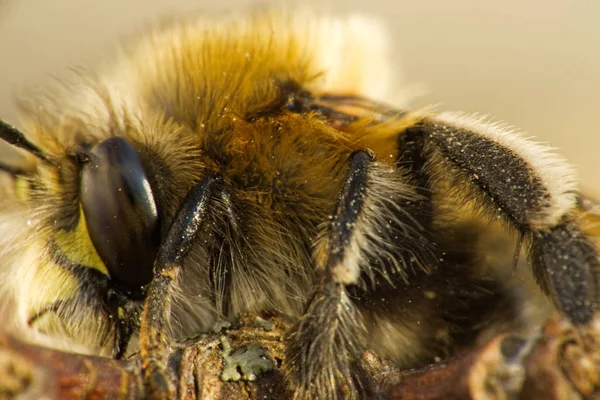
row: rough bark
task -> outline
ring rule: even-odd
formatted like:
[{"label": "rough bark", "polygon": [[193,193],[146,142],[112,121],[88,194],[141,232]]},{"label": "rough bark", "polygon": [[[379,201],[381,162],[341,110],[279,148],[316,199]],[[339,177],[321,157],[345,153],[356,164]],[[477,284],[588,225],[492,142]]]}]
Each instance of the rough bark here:
[{"label": "rough bark", "polygon": [[[372,376],[376,397],[384,399],[424,400],[445,399],[600,399],[600,321],[596,320],[586,328],[575,330],[565,319],[554,318],[537,332],[526,338],[505,335],[496,337],[481,347],[475,348],[456,358],[416,371],[397,371],[370,351],[361,358],[361,367]],[[282,369],[286,324],[278,320],[265,321],[247,316],[241,320],[240,326],[177,344],[171,350],[168,369],[182,399],[243,399],[286,398],[288,394]],[[103,399],[107,398],[138,399],[145,395],[140,362],[136,357],[123,361],[65,353],[28,344],[6,334],[0,334],[0,398],[49,399]],[[245,368],[235,360],[252,351],[257,351],[253,366]]]}]

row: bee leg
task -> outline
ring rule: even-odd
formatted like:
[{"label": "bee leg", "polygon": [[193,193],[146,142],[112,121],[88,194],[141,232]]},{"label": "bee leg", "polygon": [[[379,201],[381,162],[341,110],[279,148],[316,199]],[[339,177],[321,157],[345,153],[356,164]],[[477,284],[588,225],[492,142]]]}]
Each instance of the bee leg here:
[{"label": "bee leg", "polygon": [[140,299],[136,299],[136,301],[131,301],[134,296],[127,297],[120,291],[113,288],[109,287],[106,294],[109,314],[113,320],[115,326],[114,330],[113,355],[114,359],[122,359],[126,352],[133,333],[139,331],[140,324],[142,303]]},{"label": "bee leg", "polygon": [[300,322],[292,329],[286,354],[288,376],[295,386],[294,399],[321,398],[357,398],[357,389],[365,389],[363,380],[355,374],[352,364],[362,353],[366,331],[360,314],[347,293],[346,285],[357,283],[361,273],[356,254],[357,250],[351,247],[357,230],[353,229],[363,212],[370,169],[373,159],[372,155],[363,151],[357,151],[351,156],[348,175],[339,197],[336,211],[329,234],[326,259],[321,263],[324,268],[322,283],[313,296]]},{"label": "bee leg", "polygon": [[577,204],[577,185],[568,166],[544,147],[524,139],[511,130],[475,119],[449,113],[444,113],[437,116],[425,118],[401,134],[423,138],[422,156],[426,161],[424,168],[432,173],[450,177],[451,186],[458,193],[482,206],[490,215],[502,217],[521,233],[530,243],[530,252],[534,273],[541,288],[552,297],[558,308],[575,324],[584,324],[590,321],[598,307],[600,290],[598,280],[600,264],[598,251],[583,231],[576,218]]},{"label": "bee leg", "polygon": [[176,389],[167,370],[168,346],[170,342],[168,335],[170,324],[170,302],[171,290],[181,271],[182,263],[206,217],[217,179],[208,177],[192,188],[178,211],[160,248],[154,266],[154,276],[149,288],[142,315],[140,334],[140,342],[142,366],[147,397],[154,399],[170,399],[176,397]]}]

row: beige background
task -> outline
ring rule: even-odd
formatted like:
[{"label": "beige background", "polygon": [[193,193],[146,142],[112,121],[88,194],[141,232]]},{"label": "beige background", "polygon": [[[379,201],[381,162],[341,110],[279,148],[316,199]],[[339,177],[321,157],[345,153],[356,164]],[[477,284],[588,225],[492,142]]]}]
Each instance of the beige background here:
[{"label": "beige background", "polygon": [[[424,84],[429,93],[416,100],[415,105],[438,104],[438,108],[491,114],[521,128],[542,141],[549,142],[578,166],[584,186],[600,195],[600,162],[597,155],[600,144],[600,127],[597,116],[600,112],[600,1],[596,0],[429,0],[423,1],[365,0],[329,1],[325,8],[345,12],[359,12],[381,17],[389,26],[394,39],[394,50],[401,61],[404,76],[411,82]],[[256,1],[230,0],[211,1],[127,0],[0,0],[0,117],[18,122],[11,97],[22,88],[40,83],[71,65],[93,64],[116,39],[163,15],[185,10],[224,10]]]}]

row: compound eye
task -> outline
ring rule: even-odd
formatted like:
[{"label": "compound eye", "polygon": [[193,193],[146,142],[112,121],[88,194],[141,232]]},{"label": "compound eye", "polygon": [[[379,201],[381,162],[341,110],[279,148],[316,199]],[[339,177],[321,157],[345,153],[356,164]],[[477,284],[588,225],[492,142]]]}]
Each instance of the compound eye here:
[{"label": "compound eye", "polygon": [[89,154],[89,161],[84,165],[81,177],[81,186],[80,199],[90,237],[100,257],[106,265],[111,278],[130,286],[138,287],[149,283],[153,276],[153,264],[158,246],[158,217],[154,197],[138,154],[132,145],[123,138],[113,137],[95,145]]}]

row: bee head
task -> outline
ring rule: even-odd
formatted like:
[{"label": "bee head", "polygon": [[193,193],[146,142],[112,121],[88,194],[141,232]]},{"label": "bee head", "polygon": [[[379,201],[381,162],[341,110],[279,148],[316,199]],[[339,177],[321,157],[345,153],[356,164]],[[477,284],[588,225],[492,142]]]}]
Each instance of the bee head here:
[{"label": "bee head", "polygon": [[[87,328],[97,339],[81,338],[84,343],[95,342],[102,349],[122,354],[138,322],[146,287],[153,279],[153,265],[160,243],[160,219],[156,199],[140,154],[129,140],[120,136],[112,136],[94,141],[83,141],[72,147],[56,151],[52,141],[43,141],[43,151],[11,125],[0,121],[0,138],[27,151],[38,159],[32,168],[12,168],[12,174],[16,184],[18,201],[14,206],[30,210],[29,232],[15,242],[15,251],[25,252],[29,243],[36,242],[42,249],[32,262],[35,268],[23,265],[20,278],[14,277],[22,284],[14,289],[29,300],[21,309],[17,320],[24,321],[35,330],[51,336],[71,336],[64,331],[80,332],[78,336],[85,336]],[[95,322],[90,324],[90,315]]]}]

